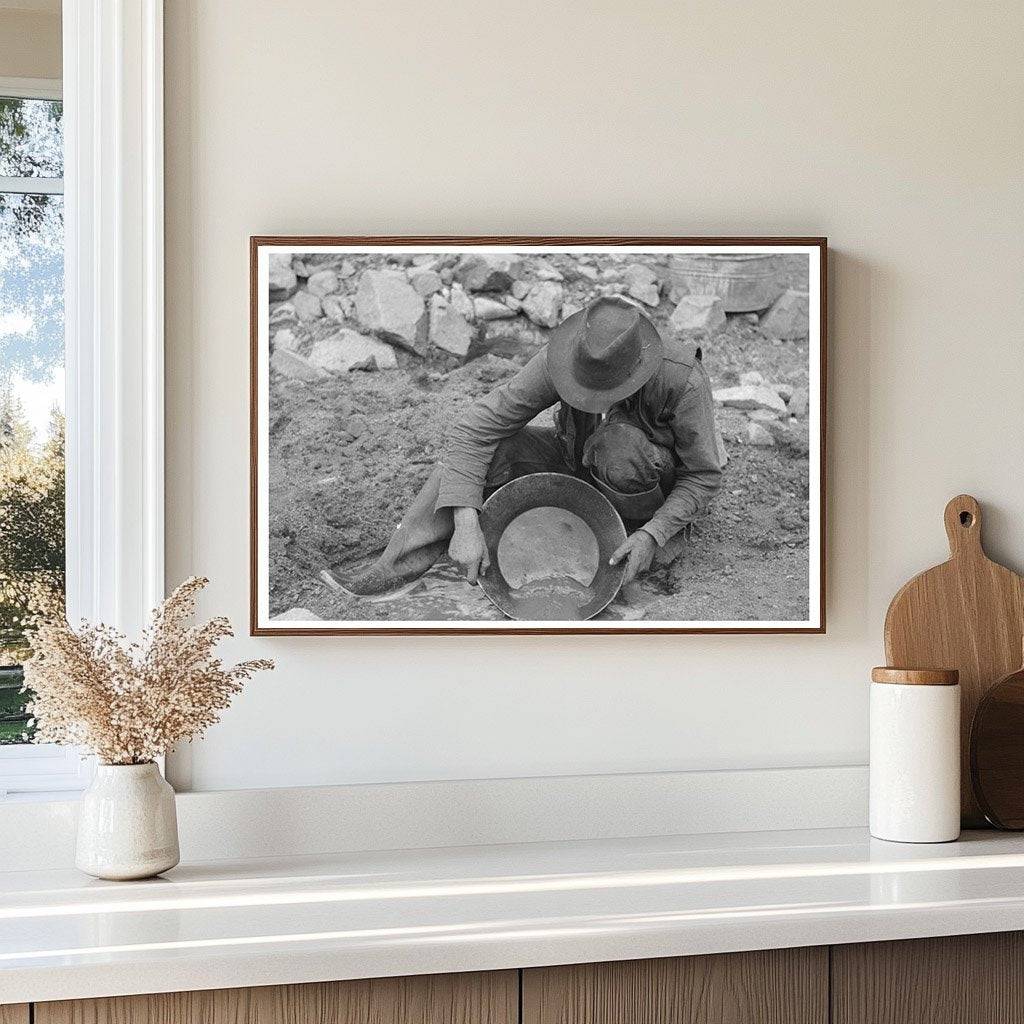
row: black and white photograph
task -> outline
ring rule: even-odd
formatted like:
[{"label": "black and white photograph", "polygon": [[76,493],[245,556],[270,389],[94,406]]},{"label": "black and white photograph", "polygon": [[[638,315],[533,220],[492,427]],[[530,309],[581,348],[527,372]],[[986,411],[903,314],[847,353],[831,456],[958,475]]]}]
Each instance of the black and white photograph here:
[{"label": "black and white photograph", "polygon": [[824,241],[819,239],[355,239],[254,237],[251,241],[252,361],[252,631],[256,634],[396,632],[823,632]]}]

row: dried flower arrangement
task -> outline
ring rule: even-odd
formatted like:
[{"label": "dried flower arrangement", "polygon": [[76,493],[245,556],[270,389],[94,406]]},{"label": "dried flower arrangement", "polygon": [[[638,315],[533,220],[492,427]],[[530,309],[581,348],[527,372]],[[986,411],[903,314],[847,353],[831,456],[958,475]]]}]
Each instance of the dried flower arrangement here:
[{"label": "dried flower arrangement", "polygon": [[103,763],[114,765],[141,764],[151,761],[181,741],[198,736],[215,723],[247,679],[256,671],[273,669],[272,660],[250,660],[226,669],[212,651],[218,642],[233,634],[229,621],[219,616],[203,625],[189,626],[198,594],[209,580],[192,576],[156,609],[140,643],[128,644],[123,634],[107,626],[84,623],[76,631],[63,619],[44,621],[34,627],[31,643],[34,653],[25,664],[25,688],[34,694],[28,709],[36,718],[36,741],[82,746],[94,752]]}]

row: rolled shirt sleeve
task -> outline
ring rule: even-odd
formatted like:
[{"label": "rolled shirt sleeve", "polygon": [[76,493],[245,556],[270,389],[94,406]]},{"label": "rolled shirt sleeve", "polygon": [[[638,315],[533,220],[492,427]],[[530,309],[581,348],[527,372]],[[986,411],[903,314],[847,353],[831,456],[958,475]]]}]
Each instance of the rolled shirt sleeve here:
[{"label": "rolled shirt sleeve", "polygon": [[709,503],[721,486],[722,472],[716,445],[716,428],[710,382],[702,363],[697,361],[672,414],[671,421],[676,468],[675,484],[661,507],[642,529],[653,537],[658,545],[662,546],[685,526],[706,511]]},{"label": "rolled shirt sleeve", "polygon": [[517,432],[538,414],[560,400],[547,372],[546,349],[532,358],[516,375],[474,403],[453,429],[442,453],[440,488],[435,510],[453,507],[481,508],[487,472],[499,442]]}]

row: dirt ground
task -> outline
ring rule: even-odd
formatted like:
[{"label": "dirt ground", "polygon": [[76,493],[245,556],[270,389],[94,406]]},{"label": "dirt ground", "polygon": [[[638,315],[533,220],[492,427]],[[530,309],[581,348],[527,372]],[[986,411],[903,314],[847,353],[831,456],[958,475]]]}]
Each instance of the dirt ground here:
[{"label": "dirt ground", "polygon": [[[272,616],[300,606],[328,621],[502,619],[479,588],[469,586],[445,557],[407,594],[389,601],[355,600],[333,589],[320,575],[325,568],[341,579],[352,577],[379,552],[438,458],[449,426],[473,400],[509,377],[544,343],[545,331],[521,317],[489,323],[464,362],[437,348],[424,357],[398,349],[398,369],[371,372],[355,371],[310,383],[272,374],[270,394],[270,606]],[[729,459],[722,488],[707,516],[660,553],[651,572],[620,594],[599,619],[660,621],[801,620],[808,616],[808,455],[806,418],[790,421],[773,448],[746,444],[747,415],[737,409],[718,409],[719,422]],[[700,341],[714,388],[737,384],[741,372],[757,370],[770,382],[805,388],[808,380],[808,342],[770,338],[746,318],[737,316],[719,333]],[[565,260],[566,298],[586,300],[592,293],[590,281],[572,279],[571,261]],[[650,315],[665,333],[674,305],[666,296]],[[306,343],[338,325],[305,325]],[[793,285],[806,288],[802,267],[793,265]]]}]

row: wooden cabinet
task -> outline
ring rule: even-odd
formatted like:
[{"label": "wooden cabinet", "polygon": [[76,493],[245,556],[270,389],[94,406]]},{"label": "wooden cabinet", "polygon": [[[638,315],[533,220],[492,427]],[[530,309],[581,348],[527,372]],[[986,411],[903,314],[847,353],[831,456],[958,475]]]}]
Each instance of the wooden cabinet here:
[{"label": "wooden cabinet", "polygon": [[518,1017],[518,972],[514,971],[491,972],[193,992],[44,1003],[35,1005],[34,1024],[516,1024]]},{"label": "wooden cabinet", "polygon": [[0,1024],[141,1024],[695,1024],[1024,1024],[1024,932],[750,952],[503,971],[37,1003],[32,1017],[27,1006],[0,1006]]},{"label": "wooden cabinet", "polygon": [[832,946],[832,1024],[1024,1024],[1024,933],[995,933],[991,934]]},{"label": "wooden cabinet", "polygon": [[828,1020],[828,949],[816,947],[535,969],[522,972],[522,1024],[752,1024],[825,1024]]}]

